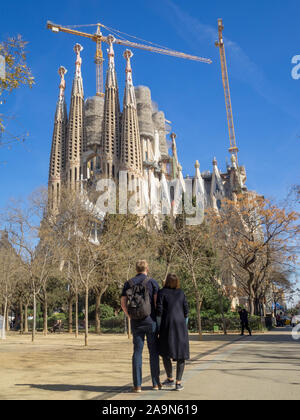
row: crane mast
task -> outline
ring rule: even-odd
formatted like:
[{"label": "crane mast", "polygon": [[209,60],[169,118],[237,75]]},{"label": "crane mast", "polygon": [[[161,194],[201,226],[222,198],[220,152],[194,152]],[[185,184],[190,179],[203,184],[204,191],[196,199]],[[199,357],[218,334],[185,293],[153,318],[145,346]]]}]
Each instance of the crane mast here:
[{"label": "crane mast", "polygon": [[[96,65],[96,94],[99,96],[104,96],[103,89],[103,63],[102,42],[109,43],[108,38],[101,33],[101,27],[108,29],[106,26],[100,23],[88,25],[75,25],[71,27],[67,27],[48,21],[46,27],[56,33],[63,32],[92,39],[96,44],[96,52],[94,61]],[[201,62],[211,64],[212,60],[205,58],[196,56],[176,51],[163,47],[151,46],[129,41],[125,39],[119,39],[114,37],[114,43],[128,47],[136,48],[152,52]],[[72,28],[81,27],[84,26],[97,26],[97,31],[93,34],[83,32]]]},{"label": "crane mast", "polygon": [[97,24],[96,41],[96,50],[95,59],[94,61],[96,65],[96,95],[99,96],[104,96],[103,89],[103,61],[104,61],[103,57],[101,41],[102,34],[101,31],[101,24],[99,23]]},{"label": "crane mast", "polygon": [[[93,40],[96,44],[96,50],[94,62],[96,65],[96,95],[100,96],[104,96],[103,89],[103,61],[102,42],[104,38],[101,32],[101,28],[102,24],[97,22],[97,29],[96,33],[92,34],[87,33],[67,27],[64,27],[60,25],[47,21],[47,28],[51,30],[55,33],[63,32],[74,35],[85,37]],[[77,25],[80,26],[87,26],[85,25]],[[89,26],[96,26],[94,25],[86,25]]]},{"label": "crane mast", "polygon": [[227,117],[228,124],[230,145],[229,152],[231,155],[235,156],[237,166],[238,162],[237,154],[239,150],[236,144],[234,124],[233,117],[230,92],[228,75],[225,51],[223,36],[223,31],[224,27],[223,24],[222,19],[218,19],[218,34],[219,40],[215,42],[216,47],[219,47],[221,65],[222,75],[223,88],[224,88],[225,101]]}]

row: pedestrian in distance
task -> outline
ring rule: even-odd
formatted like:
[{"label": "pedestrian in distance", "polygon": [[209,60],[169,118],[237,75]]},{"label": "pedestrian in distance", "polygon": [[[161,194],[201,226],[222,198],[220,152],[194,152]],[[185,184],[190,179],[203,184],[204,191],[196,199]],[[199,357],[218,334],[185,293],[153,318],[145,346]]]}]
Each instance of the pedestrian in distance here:
[{"label": "pedestrian in distance", "polygon": [[246,309],[242,309],[240,306],[238,312],[239,313],[241,324],[241,336],[245,335],[244,334],[244,333],[245,328],[248,332],[250,337],[251,336],[252,336],[251,330],[249,326],[248,315],[248,311],[247,313]]},{"label": "pedestrian in distance", "polygon": [[156,281],[152,278],[148,276],[149,269],[147,261],[143,260],[139,260],[136,264],[137,275],[125,283],[123,288],[121,300],[121,306],[125,314],[131,321],[131,326],[133,338],[132,374],[133,376],[133,392],[137,393],[141,392],[142,380],[142,356],[145,338],[146,336],[150,359],[150,366],[153,388],[155,391],[161,389],[161,385],[159,377],[160,374],[159,363],[157,325],[156,320],[156,304],[159,287]]},{"label": "pedestrian in distance", "polygon": [[294,328],[297,324],[297,319],[295,315],[293,317],[292,315],[291,323],[291,327]]},{"label": "pedestrian in distance", "polygon": [[277,314],[276,317],[276,326],[279,327],[281,326],[281,318],[279,314]]},{"label": "pedestrian in distance", "polygon": [[284,316],[282,312],[280,312],[280,326],[283,327],[284,327],[285,323],[285,321]]},{"label": "pedestrian in distance", "polygon": [[[162,356],[167,378],[162,385],[164,389],[174,389],[181,392],[184,388],[181,382],[185,366],[185,360],[188,360],[190,356],[189,351],[189,344],[187,323],[188,321],[188,304],[184,293],[180,286],[179,278],[174,274],[169,274],[166,279],[163,289],[159,290],[157,301],[157,319],[159,327],[159,354]],[[176,375],[176,385],[173,377],[172,360],[177,362]]]}]

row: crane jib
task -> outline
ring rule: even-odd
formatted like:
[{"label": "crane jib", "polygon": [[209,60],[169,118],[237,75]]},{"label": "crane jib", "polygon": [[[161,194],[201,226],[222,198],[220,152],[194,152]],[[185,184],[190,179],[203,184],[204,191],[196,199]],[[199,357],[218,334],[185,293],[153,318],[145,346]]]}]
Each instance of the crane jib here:
[{"label": "crane jib", "polygon": [[[96,25],[77,25],[72,27],[91,26],[97,26],[97,32],[93,34],[80,31],[69,26],[65,27],[47,20],[47,29],[49,29],[56,33],[61,32],[88,38],[96,42],[96,53],[94,61],[96,65],[96,94],[104,97],[103,88],[103,58],[101,46],[101,42],[110,43],[111,41],[109,36],[103,36],[101,32],[101,26],[104,27],[104,25],[99,23]],[[211,64],[213,61],[207,58],[200,57],[169,49],[164,47],[160,48],[156,46],[152,46],[129,41],[125,39],[123,40],[114,38],[113,42],[116,44],[139,49],[170,56]]]}]

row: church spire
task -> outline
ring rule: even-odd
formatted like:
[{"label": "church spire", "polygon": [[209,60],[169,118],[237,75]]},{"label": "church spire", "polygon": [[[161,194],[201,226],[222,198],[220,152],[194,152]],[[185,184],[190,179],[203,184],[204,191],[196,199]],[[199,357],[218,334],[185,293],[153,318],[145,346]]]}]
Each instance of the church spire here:
[{"label": "church spire", "polygon": [[67,72],[65,67],[61,66],[58,71],[60,78],[59,93],[59,97],[57,102],[54,123],[54,127],[53,131],[51,153],[50,157],[49,176],[48,186],[49,190],[49,204],[51,211],[56,212],[58,207],[60,195],[60,189],[62,178],[62,173],[65,163],[65,148],[67,124],[67,111],[64,93],[65,93],[65,81],[64,76]]},{"label": "church spire", "polygon": [[126,71],[125,69],[126,77],[126,81],[124,99],[124,106],[126,106],[130,105],[135,107],[136,109],[136,101],[134,89],[133,85],[132,76],[131,59],[133,55],[132,51],[128,50],[127,49],[124,53],[124,57],[126,60]]},{"label": "church spire", "polygon": [[82,153],[85,151],[83,129],[83,109],[84,101],[83,86],[81,72],[81,65],[82,61],[80,53],[84,48],[79,44],[74,45],[74,51],[76,55],[75,68],[75,73],[73,81],[69,117],[67,141],[66,160],[66,170],[65,177],[68,186],[72,189],[77,188],[82,171],[81,164],[81,159]]},{"label": "church spire", "polygon": [[107,38],[109,46],[107,51],[109,56],[105,88],[104,116],[103,123],[103,127],[101,143],[102,167],[102,172],[105,177],[115,177],[117,168],[119,153],[119,148],[120,110],[119,95],[114,60],[114,51],[113,47],[114,37],[110,34]]},{"label": "church spire", "polygon": [[179,165],[177,153],[176,138],[176,134],[172,132],[170,135],[172,142],[172,176],[174,180],[177,176],[178,172],[178,165]]},{"label": "church spire", "polygon": [[115,38],[111,35],[107,35],[107,40],[109,47],[107,50],[108,56],[108,66],[106,80],[106,88],[111,87],[117,87],[116,75],[115,68],[114,54],[113,43],[115,42]]},{"label": "church spire", "polygon": [[129,170],[138,177],[140,177],[142,173],[142,165],[141,146],[138,121],[135,94],[132,79],[132,72],[130,60],[133,54],[129,49],[124,52],[124,57],[126,60],[126,80],[123,107],[121,137],[121,154],[120,158],[122,169],[126,169]]},{"label": "church spire", "polygon": [[225,192],[224,185],[218,166],[217,162],[216,157],[214,157],[213,162],[213,170],[212,177],[210,194],[211,204],[212,208],[216,209],[220,208],[221,201],[225,196]]},{"label": "church spire", "polygon": [[77,43],[74,47],[74,51],[76,55],[75,68],[75,76],[73,82],[72,91],[72,95],[75,94],[79,94],[83,97],[84,96],[83,91],[83,87],[81,71],[82,59],[80,55],[80,52],[84,49],[81,45]]}]

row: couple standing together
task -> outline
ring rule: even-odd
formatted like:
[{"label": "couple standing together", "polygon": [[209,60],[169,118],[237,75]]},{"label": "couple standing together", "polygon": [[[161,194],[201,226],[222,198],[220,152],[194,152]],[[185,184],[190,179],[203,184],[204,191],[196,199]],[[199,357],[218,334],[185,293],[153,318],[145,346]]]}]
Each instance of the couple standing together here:
[{"label": "couple standing together", "polygon": [[[181,381],[185,365],[185,360],[189,359],[189,347],[187,323],[188,319],[188,306],[184,292],[180,288],[179,280],[175,274],[168,274],[163,289],[159,289],[157,282],[148,275],[149,268],[146,260],[141,260],[136,263],[137,276],[125,283],[122,293],[121,302],[122,309],[131,320],[134,350],[132,360],[133,386],[133,392],[141,392],[142,378],[142,354],[146,335],[150,358],[150,365],[153,390],[172,389],[179,391],[183,389]],[[167,378],[164,383],[160,382],[159,356],[162,356]],[[171,359],[177,362],[176,377],[176,384],[173,375]]]}]

